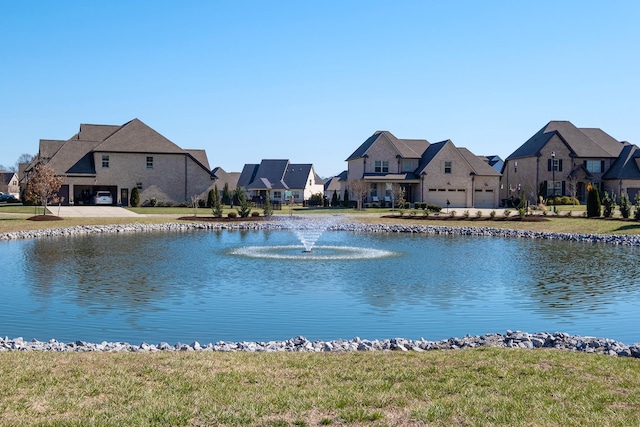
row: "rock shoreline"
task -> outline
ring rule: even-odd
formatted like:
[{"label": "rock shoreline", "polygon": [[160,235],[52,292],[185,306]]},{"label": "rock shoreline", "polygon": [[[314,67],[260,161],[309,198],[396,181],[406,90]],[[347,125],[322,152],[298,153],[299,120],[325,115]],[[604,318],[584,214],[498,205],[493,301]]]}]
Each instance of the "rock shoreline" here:
[{"label": "rock shoreline", "polygon": [[[640,246],[640,235],[605,235],[582,233],[559,233],[506,229],[491,227],[465,227],[459,226],[363,224],[359,223],[345,223],[331,226],[327,230],[372,233],[411,233],[441,235],[455,235],[556,240],[632,246]],[[229,223],[209,222],[195,222],[152,224],[138,224],[81,226],[12,232],[0,234],[0,241],[67,236],[89,234],[167,231],[219,230],[284,230],[289,228],[286,222],[274,220],[269,222],[233,222]]]},{"label": "rock shoreline", "polygon": [[253,342],[229,342],[221,341],[204,345],[194,342],[190,344],[178,343],[171,345],[165,342],[154,344],[142,343],[136,346],[125,342],[113,342],[91,343],[80,341],[64,343],[53,340],[42,342],[36,340],[26,341],[22,338],[0,338],[0,352],[21,351],[36,352],[107,352],[129,353],[180,352],[317,352],[385,351],[418,352],[437,350],[456,350],[487,347],[502,348],[538,349],[549,348],[568,351],[602,354],[611,356],[640,358],[640,344],[629,345],[609,339],[591,337],[575,336],[560,332],[552,333],[531,333],[507,330],[505,334],[489,334],[434,341],[399,338],[380,340],[369,340],[356,337],[350,340],[310,341],[301,336],[283,341]]}]

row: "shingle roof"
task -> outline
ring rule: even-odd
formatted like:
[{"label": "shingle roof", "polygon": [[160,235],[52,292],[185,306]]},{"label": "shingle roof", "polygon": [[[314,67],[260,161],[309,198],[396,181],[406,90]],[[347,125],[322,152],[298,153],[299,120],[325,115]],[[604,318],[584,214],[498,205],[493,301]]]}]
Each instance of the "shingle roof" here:
[{"label": "shingle roof", "polygon": [[99,145],[93,151],[102,152],[123,152],[166,153],[185,153],[185,151],[175,144],[148,126],[138,119],[134,119],[123,125],[116,131],[111,134]]},{"label": "shingle roof", "polygon": [[386,141],[392,145],[400,157],[405,158],[420,158],[424,152],[430,145],[427,140],[417,139],[398,139],[388,131],[377,131],[371,136],[352,153],[346,160],[347,161],[362,158],[373,144],[380,140]]},{"label": "shingle roof", "polygon": [[603,179],[608,180],[612,179],[616,180],[621,179],[640,179],[640,149],[635,145],[627,143],[624,146],[618,158],[611,166],[607,172],[603,175]]},{"label": "shingle roof", "polygon": [[253,164],[247,164],[245,165],[238,181],[238,186],[253,190],[270,189],[286,189],[295,188],[300,189],[307,187],[307,180],[313,171],[315,182],[319,184],[323,183],[322,179],[314,172],[312,164],[291,164],[288,160],[280,159],[263,159],[259,165]]},{"label": "shingle roof", "polygon": [[185,151],[189,154],[205,168],[210,170],[210,168],[207,155],[205,150],[201,149],[185,149]]},{"label": "shingle roof", "polygon": [[461,147],[457,148],[458,152],[462,155],[469,164],[476,175],[481,176],[501,176],[501,173],[496,170],[485,161],[483,157],[477,156],[470,151],[466,148]]},{"label": "shingle roof", "polygon": [[554,135],[558,135],[567,145],[576,157],[606,158],[617,157],[622,149],[622,144],[600,129],[592,128],[578,128],[568,121],[551,121],[522,145],[507,158],[507,160],[526,157],[538,156],[541,150]]},{"label": "shingle roof", "polygon": [[449,140],[431,144],[423,154],[418,169],[416,169],[416,173],[421,173],[433,159],[442,148],[448,143],[453,143]]}]

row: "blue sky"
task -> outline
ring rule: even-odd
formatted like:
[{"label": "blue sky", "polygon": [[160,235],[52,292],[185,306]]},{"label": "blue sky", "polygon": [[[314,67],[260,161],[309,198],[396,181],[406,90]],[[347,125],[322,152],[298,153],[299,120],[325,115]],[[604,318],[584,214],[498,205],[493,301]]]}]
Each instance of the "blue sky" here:
[{"label": "blue sky", "polygon": [[617,139],[640,145],[639,105],[640,95],[640,2],[634,1],[335,1],[102,1],[0,1],[0,164],[13,165],[21,153],[37,153],[39,139],[67,139],[78,131],[80,123],[121,125],[136,117],[181,147],[206,149],[211,166],[220,166],[229,171],[240,171],[244,163],[257,163],[263,158],[287,158],[296,163],[313,163],[321,176],[332,176],[347,168],[344,160],[376,130],[387,130],[400,138],[418,138],[436,142],[447,139],[480,155],[497,154],[504,158],[551,120],[568,120],[580,127],[599,127]]}]

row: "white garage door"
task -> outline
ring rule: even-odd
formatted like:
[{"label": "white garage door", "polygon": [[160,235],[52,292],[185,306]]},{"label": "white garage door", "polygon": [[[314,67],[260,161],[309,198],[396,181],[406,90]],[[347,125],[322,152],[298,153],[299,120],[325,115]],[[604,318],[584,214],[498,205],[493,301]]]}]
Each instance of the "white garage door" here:
[{"label": "white garage door", "polygon": [[495,192],[492,190],[488,190],[484,191],[480,190],[476,190],[474,193],[474,207],[479,208],[495,208]]},{"label": "white garage door", "polygon": [[446,209],[447,205],[447,199],[450,203],[448,208],[461,207],[466,207],[466,191],[463,189],[429,189],[427,193],[427,203],[429,203],[441,206]]}]

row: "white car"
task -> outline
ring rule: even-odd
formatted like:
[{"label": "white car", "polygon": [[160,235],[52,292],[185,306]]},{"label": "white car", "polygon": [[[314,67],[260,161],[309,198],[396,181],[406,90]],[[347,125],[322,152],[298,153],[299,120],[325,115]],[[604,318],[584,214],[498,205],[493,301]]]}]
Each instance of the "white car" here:
[{"label": "white car", "polygon": [[113,199],[111,193],[107,191],[98,191],[94,197],[94,204],[99,205],[112,205],[113,203]]}]

